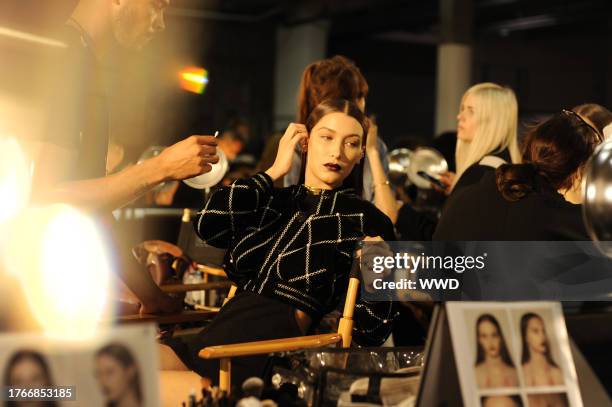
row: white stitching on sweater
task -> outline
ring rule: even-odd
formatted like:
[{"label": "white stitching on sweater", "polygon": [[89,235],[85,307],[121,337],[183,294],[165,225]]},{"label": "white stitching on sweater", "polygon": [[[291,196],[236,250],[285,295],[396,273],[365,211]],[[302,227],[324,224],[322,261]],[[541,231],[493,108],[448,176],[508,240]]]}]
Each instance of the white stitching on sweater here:
[{"label": "white stitching on sweater", "polygon": [[302,300],[289,294],[278,290],[274,290],[274,293],[278,295],[284,296],[294,301],[296,301],[302,304],[315,311],[317,311],[316,308]]},{"label": "white stitching on sweater", "polygon": [[314,298],[309,296],[305,293],[292,287],[284,285],[285,284],[280,284],[277,284],[277,288],[283,289],[293,293],[307,300],[313,301],[312,302],[316,305],[321,306],[321,304]]},{"label": "white stitching on sweater", "polygon": [[[289,279],[288,282],[292,283],[293,282],[300,281],[306,279],[307,277],[306,275],[302,275],[294,278]],[[309,276],[314,276],[323,273],[327,272],[327,269],[324,268],[319,270],[309,273]]]},{"label": "white stitching on sweater", "polygon": [[336,193],[333,198],[332,205],[329,213],[332,214],[334,210],[336,203],[336,201],[338,194]]},{"label": "white stitching on sweater", "polygon": [[318,215],[320,211],[322,205],[323,199],[325,195],[326,194],[322,193],[319,200],[316,211],[316,215]]},{"label": "white stitching on sweater", "polygon": [[[278,238],[273,247],[268,254],[268,255],[262,266],[261,270],[263,270],[266,266],[280,242],[294,221],[299,215],[299,212],[296,212],[286,226]],[[272,263],[268,269],[266,276],[259,289],[258,293],[261,294],[269,278],[271,270],[275,263]],[[276,234],[272,235],[276,237]],[[278,257],[277,260],[278,262]]]},{"label": "white stitching on sweater", "polygon": [[213,241],[223,235],[227,233],[227,232],[231,232],[231,229],[226,229],[221,232],[207,239],[206,240],[202,239],[203,242],[208,244],[208,242]]},{"label": "white stitching on sweater", "polygon": [[[276,261],[276,273],[280,280],[281,279],[282,279],[279,266],[280,266],[280,260],[287,249],[297,238],[301,233],[306,225],[311,221],[312,215],[308,217],[308,218],[300,227],[298,230],[291,239],[283,248],[280,252],[280,253]],[[300,215],[297,211],[294,217]]]}]

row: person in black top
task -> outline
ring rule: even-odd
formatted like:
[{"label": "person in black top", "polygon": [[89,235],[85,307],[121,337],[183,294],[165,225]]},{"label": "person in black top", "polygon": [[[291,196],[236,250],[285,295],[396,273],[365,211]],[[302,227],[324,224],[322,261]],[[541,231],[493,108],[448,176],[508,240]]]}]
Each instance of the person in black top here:
[{"label": "person in black top", "polygon": [[184,179],[209,171],[218,158],[216,154],[216,140],[211,136],[192,136],[168,148],[158,156],[107,177],[105,167],[109,133],[109,110],[103,65],[117,63],[110,60],[111,50],[118,45],[135,49],[141,48],[157,33],[164,29],[164,11],[170,0],[145,1],[139,0],[105,1],[101,0],[80,0],[59,37],[65,46],[56,58],[57,62],[51,67],[52,97],[48,110],[49,123],[35,167],[33,193],[35,200],[40,203],[62,202],[74,205],[81,209],[98,213],[106,213],[129,202],[163,181]]},{"label": "person in black top", "polygon": [[[303,335],[315,326],[325,314],[335,309],[346,291],[357,242],[367,238],[394,240],[393,226],[389,218],[354,190],[342,185],[351,177],[360,175],[358,168],[363,158],[367,132],[366,118],[356,104],[343,100],[333,100],[322,103],[313,110],[305,125],[291,123],[280,142],[275,163],[266,171],[217,190],[194,220],[197,233],[207,244],[226,249],[225,263],[228,276],[238,287],[239,293],[226,304],[212,323],[194,338],[167,342],[186,366],[203,376],[216,380],[218,362],[198,359],[197,353],[206,346]],[[363,345],[381,345],[389,334],[395,313],[391,302],[370,303],[358,298],[354,318],[353,341]],[[297,142],[307,151],[305,184],[279,189],[273,188],[273,182],[289,170]],[[246,358],[232,367],[239,381],[253,375],[262,375],[265,358]],[[171,355],[166,348],[161,368],[178,365],[176,359],[164,362]]]},{"label": "person in black top", "polygon": [[[517,141],[518,106],[514,92],[509,88],[492,83],[480,83],[467,90],[463,96],[458,117],[456,156],[456,174],[449,172],[441,175],[441,180],[446,186],[445,192],[449,197],[444,207],[443,212],[453,199],[455,194],[463,188],[478,182],[485,174],[494,172],[495,168],[504,162],[511,163],[520,162],[520,154]],[[438,221],[416,211],[409,205],[404,205],[400,210],[396,226],[400,240],[431,240]]]},{"label": "person in black top", "polygon": [[[45,68],[48,72],[50,94],[46,111],[48,121],[44,135],[31,143],[27,148],[33,152],[32,201],[37,204],[67,203],[110,223],[110,211],[124,205],[164,181],[188,178],[211,170],[211,164],[217,162],[216,141],[213,136],[192,136],[166,149],[158,156],[111,175],[106,175],[106,160],[109,137],[109,110],[105,72],[102,67],[118,63],[110,58],[112,49],[117,46],[138,49],[144,46],[154,34],[164,29],[164,12],[170,0],[145,1],[141,0],[108,1],[104,0],[81,0],[59,34],[59,39],[63,45]],[[121,267],[121,277],[143,302],[143,312],[173,312],[182,307],[182,303],[164,295],[153,282],[144,278],[142,273],[131,273],[127,267]]]},{"label": "person in black top", "polygon": [[522,164],[505,164],[457,193],[446,207],[434,235],[434,240],[519,240],[532,241],[589,240],[581,215],[581,190],[582,172],[585,164],[603,138],[599,131],[588,124],[578,115],[571,111],[563,111],[544,122],[527,135],[523,148]]}]

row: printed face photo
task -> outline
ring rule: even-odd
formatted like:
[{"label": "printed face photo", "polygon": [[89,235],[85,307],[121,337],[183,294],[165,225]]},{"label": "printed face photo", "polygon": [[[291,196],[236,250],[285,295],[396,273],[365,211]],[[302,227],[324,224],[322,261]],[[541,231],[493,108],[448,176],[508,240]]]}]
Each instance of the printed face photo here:
[{"label": "printed face photo", "polygon": [[528,402],[529,407],[569,407],[567,396],[565,393],[551,393],[549,394],[531,394],[527,396]]},{"label": "printed face photo", "polygon": [[468,313],[466,315],[466,321],[471,322],[471,330],[474,336],[473,347],[475,353],[474,362],[474,370],[477,387],[481,389],[518,387],[519,383],[516,366],[507,340],[509,331],[509,322],[506,315],[502,313]]},{"label": "printed face photo", "polygon": [[514,317],[520,333],[521,350],[521,366],[525,387],[560,386],[564,384],[563,374],[557,345],[558,341],[554,337],[554,331],[552,330],[551,315],[545,310],[530,310],[523,312],[515,312]]},{"label": "printed face photo", "polygon": [[575,407],[591,406],[584,403],[581,395],[562,307],[559,302],[483,302],[451,301],[446,304],[450,336],[464,405],[484,407]]},{"label": "printed face photo", "polygon": [[[38,388],[52,386],[67,386],[75,388],[77,400],[35,401],[17,402],[9,405],[28,407],[61,407],[75,405],[86,405],[90,407],[124,406],[129,407],[159,407],[157,363],[155,338],[156,330],[155,326],[146,324],[135,326],[121,326],[108,331],[85,345],[46,337],[41,334],[0,334],[0,371],[2,386]],[[5,406],[0,400],[0,406]]]},{"label": "printed face photo", "polygon": [[519,395],[502,395],[498,396],[483,396],[481,399],[481,407],[523,407],[523,404]]},{"label": "printed face photo", "polygon": [[117,405],[142,406],[142,390],[139,376],[140,376],[138,365],[131,351],[125,345],[118,343],[111,343],[98,350],[95,357],[95,376],[98,382],[102,394],[107,402],[113,405]]}]

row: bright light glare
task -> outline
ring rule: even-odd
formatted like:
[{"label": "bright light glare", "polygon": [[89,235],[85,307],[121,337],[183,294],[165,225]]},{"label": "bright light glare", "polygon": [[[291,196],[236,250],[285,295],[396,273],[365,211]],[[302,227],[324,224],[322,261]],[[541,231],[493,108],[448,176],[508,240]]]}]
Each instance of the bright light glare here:
[{"label": "bright light glare", "polygon": [[588,201],[592,201],[595,199],[597,192],[595,185],[589,185],[587,188],[587,199]]},{"label": "bright light glare", "polygon": [[0,36],[8,37],[9,38],[24,41],[52,47],[67,48],[67,46],[65,43],[52,39],[44,37],[39,36],[25,32],[15,30],[4,27],[0,27]]},{"label": "bright light glare", "polygon": [[78,341],[92,338],[98,333],[102,318],[109,316],[108,299],[110,287],[110,264],[100,236],[92,220],[67,205],[54,205],[46,208],[30,209],[21,217],[16,228],[15,238],[11,240],[12,249],[9,253],[12,260],[8,265],[10,271],[20,276],[31,311],[47,335],[55,338]]},{"label": "bright light glare", "polygon": [[16,140],[12,138],[0,138],[0,226],[14,216],[27,205],[30,192],[30,170],[25,156]]},{"label": "bright light glare", "polygon": [[190,67],[182,69],[179,73],[180,85],[182,89],[193,93],[202,94],[204,91],[209,81],[208,76],[208,72],[206,69],[197,67]]},{"label": "bright light glare", "polygon": [[607,186],[604,191],[604,196],[606,201],[611,202],[612,202],[612,186]]}]

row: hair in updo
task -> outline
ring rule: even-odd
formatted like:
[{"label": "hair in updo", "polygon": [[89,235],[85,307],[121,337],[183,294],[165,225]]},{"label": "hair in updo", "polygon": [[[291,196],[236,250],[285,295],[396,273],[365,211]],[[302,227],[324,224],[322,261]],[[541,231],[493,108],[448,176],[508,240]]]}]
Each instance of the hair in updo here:
[{"label": "hair in updo", "polygon": [[297,122],[304,123],[315,107],[325,100],[334,99],[345,99],[353,102],[357,102],[361,99],[366,97],[369,89],[367,82],[358,67],[349,59],[343,56],[338,55],[333,57],[314,62],[306,67],[303,73],[298,94],[298,113]]},{"label": "hair in updo", "polygon": [[526,136],[522,151],[522,164],[502,165],[496,171],[496,178],[498,190],[507,201],[516,201],[524,197],[536,189],[537,179],[541,178],[555,190],[568,189],[573,185],[575,176],[580,172],[596,148],[602,141],[602,136],[574,112],[564,110],[536,127]]}]

